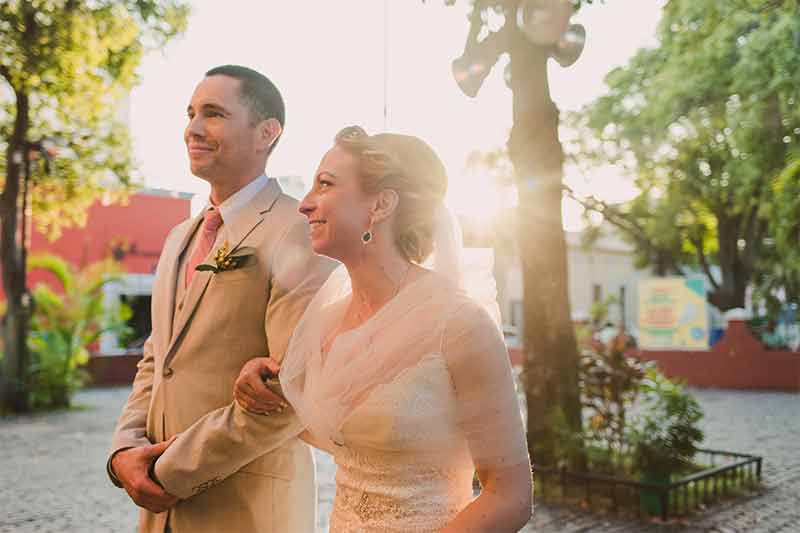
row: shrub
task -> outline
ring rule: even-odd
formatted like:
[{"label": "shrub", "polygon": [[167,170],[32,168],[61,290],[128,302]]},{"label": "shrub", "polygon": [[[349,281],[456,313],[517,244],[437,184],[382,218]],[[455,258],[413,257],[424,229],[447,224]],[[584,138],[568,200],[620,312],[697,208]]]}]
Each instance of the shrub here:
[{"label": "shrub", "polygon": [[644,476],[667,479],[674,473],[684,470],[691,465],[698,446],[703,439],[703,433],[698,426],[703,414],[698,402],[685,391],[682,385],[671,381],[659,373],[654,367],[647,371],[646,377],[642,384],[644,402],[641,413],[634,417],[633,429],[630,433],[630,440],[633,445],[633,459],[635,469]]},{"label": "shrub", "polygon": [[88,375],[82,367],[89,361],[89,348],[106,331],[124,331],[127,327],[125,323],[132,313],[127,306],[121,305],[110,308],[105,307],[103,289],[106,284],[119,280],[120,266],[111,260],[99,261],[78,272],[61,258],[48,254],[37,254],[29,258],[29,269],[44,269],[56,277],[62,288],[62,293],[56,292],[44,283],[37,284],[32,293],[34,308],[28,340],[30,363],[28,377],[31,394],[31,407],[39,408],[69,406],[73,393],[87,382]]}]

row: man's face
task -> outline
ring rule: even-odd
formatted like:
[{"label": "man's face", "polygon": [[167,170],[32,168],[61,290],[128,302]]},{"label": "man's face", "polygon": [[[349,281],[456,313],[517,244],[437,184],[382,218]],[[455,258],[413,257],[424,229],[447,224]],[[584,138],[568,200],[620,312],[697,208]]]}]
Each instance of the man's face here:
[{"label": "man's face", "polygon": [[185,129],[184,138],[187,148],[192,173],[214,185],[235,182],[255,169],[264,155],[258,144],[258,128],[251,124],[248,108],[240,96],[240,80],[224,75],[214,75],[203,79],[196,88],[187,109],[189,121]]}]

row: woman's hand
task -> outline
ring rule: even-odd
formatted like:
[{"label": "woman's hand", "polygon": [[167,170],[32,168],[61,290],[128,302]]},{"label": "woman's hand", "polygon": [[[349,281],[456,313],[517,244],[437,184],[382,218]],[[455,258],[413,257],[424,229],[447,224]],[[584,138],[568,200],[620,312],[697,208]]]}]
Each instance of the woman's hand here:
[{"label": "woman's hand", "polygon": [[277,375],[280,369],[280,364],[268,357],[257,357],[247,362],[243,367],[234,385],[233,395],[236,402],[244,409],[252,413],[266,415],[278,412],[283,412],[288,406],[284,398],[268,388],[265,382],[268,379],[277,379]]}]

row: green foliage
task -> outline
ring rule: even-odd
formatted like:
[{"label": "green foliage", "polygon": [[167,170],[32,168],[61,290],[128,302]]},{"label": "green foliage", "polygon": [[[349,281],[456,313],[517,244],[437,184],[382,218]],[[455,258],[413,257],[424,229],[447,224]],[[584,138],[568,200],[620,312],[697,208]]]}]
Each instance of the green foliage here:
[{"label": "green foliage", "polygon": [[123,123],[124,115],[123,103],[136,81],[136,69],[146,49],[159,47],[185,27],[188,8],[176,0],[83,0],[11,0],[0,3],[0,169],[5,177],[6,156],[14,121],[18,118],[20,97],[28,98],[30,125],[24,135],[31,141],[47,136],[62,139],[64,145],[53,162],[51,174],[40,164],[34,164],[31,172],[34,185],[33,204],[37,226],[49,229],[53,237],[57,237],[62,227],[85,223],[85,210],[96,197],[116,188],[122,191],[139,180],[132,168],[128,133]]},{"label": "green foliage", "polygon": [[[586,451],[589,471],[624,476],[643,472],[665,478],[689,465],[697,445],[703,437],[697,426],[702,414],[698,402],[679,386],[661,374],[653,363],[643,363],[638,358],[629,356],[630,337],[622,332],[605,344],[597,338],[595,327],[578,325],[577,335],[581,349],[580,388],[585,421],[583,435],[571,435],[567,432],[559,432],[560,447],[571,450],[582,446]],[[599,323],[606,322],[607,306],[600,305],[594,318]]]},{"label": "green foliage", "polygon": [[103,288],[109,283],[119,280],[119,266],[110,260],[95,263],[78,272],[70,265],[59,257],[47,254],[43,254],[30,257],[29,264],[31,270],[42,269],[53,274],[61,286],[61,291],[57,292],[44,283],[37,284],[33,291],[34,309],[28,343],[31,354],[29,377],[32,408],[56,407],[69,405],[72,394],[86,383],[88,376],[82,368],[88,361],[90,346],[97,341],[102,333],[109,331],[124,332],[132,311],[127,306],[121,305],[108,309],[104,304]]},{"label": "green foliage", "polygon": [[624,457],[628,450],[626,440],[628,436],[629,414],[640,393],[640,386],[645,375],[645,365],[637,359],[627,355],[628,345],[624,336],[618,336],[606,345],[594,339],[584,346],[581,356],[581,394],[584,416],[586,417],[585,434],[587,441],[607,451],[610,465],[616,470],[623,470]]},{"label": "green foliage", "polygon": [[628,356],[626,338],[619,336],[606,345],[590,337],[582,343],[580,378],[582,407],[585,420],[583,432],[579,434],[570,431],[563,418],[557,415],[551,422],[558,437],[558,466],[571,465],[569,459],[582,450],[585,454],[587,471],[621,477],[642,475],[650,479],[669,479],[670,475],[685,472],[693,468],[693,458],[704,435],[698,425],[703,415],[699,404],[682,386],[666,378],[653,363],[643,363],[636,358]]},{"label": "green foliage", "polygon": [[[587,451],[592,448],[586,445],[591,443],[591,439],[587,437],[587,432],[583,430],[576,432],[574,427],[570,422],[564,412],[559,406],[550,411],[550,422],[555,437],[552,455],[555,459],[554,465],[546,465],[571,470],[585,470],[587,466]],[[535,448],[531,453],[534,460],[538,457]]]},{"label": "green foliage", "polygon": [[668,479],[670,475],[684,470],[690,466],[704,436],[698,425],[703,415],[701,408],[697,402],[682,386],[671,381],[652,368],[647,371],[646,377],[642,384],[642,390],[644,399],[642,412],[635,417],[634,430],[630,432],[630,440],[634,447],[634,468],[643,475]]},{"label": "green foliage", "polygon": [[645,366],[637,358],[627,356],[631,338],[622,331],[605,344],[598,336],[598,328],[606,322],[610,305],[616,302],[616,297],[610,296],[594,304],[590,313],[590,324],[577,326],[576,333],[581,351],[580,362],[580,381],[581,399],[585,421],[582,438],[588,453],[589,465],[592,471],[612,474],[625,472],[627,468],[629,449],[626,443],[630,412],[640,393],[640,386],[645,374]]},{"label": "green foliage", "polygon": [[[787,303],[800,304],[800,215],[800,158],[795,154],[791,154],[787,166],[774,178],[771,189],[775,199],[764,207],[768,217],[770,238],[767,243],[766,252],[760,259],[760,267],[753,297],[754,304],[764,304],[769,319],[777,319],[780,312],[784,310]],[[783,299],[779,298],[782,293]]]},{"label": "green foliage", "polygon": [[[734,0],[676,0],[666,3],[658,32],[658,47],[640,50],[626,66],[613,70],[606,78],[609,92],[569,119],[579,134],[568,150],[580,165],[613,164],[634,176],[641,193],[635,200],[621,206],[589,201],[588,206],[604,214],[608,220],[621,228],[636,248],[638,260],[664,274],[680,272],[686,268],[701,269],[711,278],[710,300],[722,310],[743,306],[746,286],[776,264],[759,261],[767,254],[778,212],[797,220],[800,210],[795,201],[783,206],[773,186],[800,138],[800,57],[796,45],[798,30],[796,7],[790,2],[759,3]],[[710,276],[712,264],[720,267],[720,276]]]}]

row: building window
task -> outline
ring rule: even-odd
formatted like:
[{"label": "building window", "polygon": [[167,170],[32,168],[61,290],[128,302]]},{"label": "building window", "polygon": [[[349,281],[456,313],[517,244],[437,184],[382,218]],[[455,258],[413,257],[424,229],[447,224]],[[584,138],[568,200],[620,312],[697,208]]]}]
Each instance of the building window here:
[{"label": "building window", "polygon": [[598,303],[602,301],[602,286],[599,284],[593,284],[592,287],[592,302],[594,303]]},{"label": "building window", "polygon": [[144,342],[150,334],[151,326],[150,308],[154,278],[154,274],[137,274],[129,273],[123,275],[121,281],[107,284],[104,288],[104,295],[105,305],[110,308],[121,303],[127,304],[132,310],[132,315],[126,324],[132,329],[129,333],[122,335],[112,332],[107,332],[101,335],[98,355],[122,355],[132,352],[141,352]]},{"label": "building window", "polygon": [[151,295],[137,295],[121,294],[119,298],[120,302],[130,307],[132,311],[132,315],[127,322],[130,331],[124,335],[118,337],[117,342],[120,349],[127,351],[141,351],[145,342],[149,336],[152,328],[151,317]]}]

